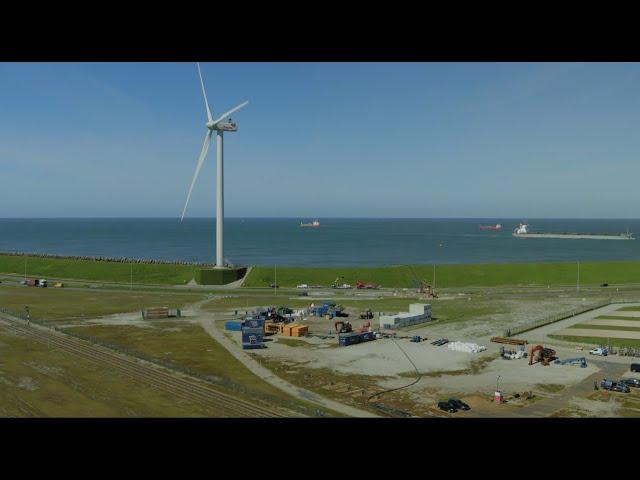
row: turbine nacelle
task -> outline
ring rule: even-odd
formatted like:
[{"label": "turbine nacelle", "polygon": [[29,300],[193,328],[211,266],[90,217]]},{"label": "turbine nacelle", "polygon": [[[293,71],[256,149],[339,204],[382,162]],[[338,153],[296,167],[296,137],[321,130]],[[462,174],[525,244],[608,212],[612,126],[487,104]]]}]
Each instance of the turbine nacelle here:
[{"label": "turbine nacelle", "polygon": [[237,124],[232,121],[227,122],[216,122],[218,123],[210,122],[206,122],[206,126],[209,130],[224,131],[233,132],[237,131]]}]

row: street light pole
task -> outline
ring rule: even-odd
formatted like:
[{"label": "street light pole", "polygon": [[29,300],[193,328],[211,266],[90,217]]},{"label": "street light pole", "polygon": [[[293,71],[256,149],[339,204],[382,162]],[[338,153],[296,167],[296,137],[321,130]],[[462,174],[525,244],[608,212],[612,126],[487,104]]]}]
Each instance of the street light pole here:
[{"label": "street light pole", "polygon": [[578,260],[577,265],[578,263],[577,280],[577,291],[579,291],[580,283],[579,284],[580,278],[580,264]]}]

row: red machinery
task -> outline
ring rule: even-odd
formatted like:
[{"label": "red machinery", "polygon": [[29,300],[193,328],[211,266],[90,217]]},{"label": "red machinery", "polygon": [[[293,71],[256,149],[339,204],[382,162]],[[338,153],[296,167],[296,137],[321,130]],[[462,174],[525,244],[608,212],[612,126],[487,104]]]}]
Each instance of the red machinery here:
[{"label": "red machinery", "polygon": [[365,283],[359,280],[356,283],[356,288],[359,289],[378,289],[380,285],[373,283]]}]

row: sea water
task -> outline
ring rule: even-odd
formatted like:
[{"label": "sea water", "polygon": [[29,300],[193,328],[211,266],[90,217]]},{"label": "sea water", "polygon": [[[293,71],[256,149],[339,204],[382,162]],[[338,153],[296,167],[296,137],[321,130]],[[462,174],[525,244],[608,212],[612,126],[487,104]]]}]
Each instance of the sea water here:
[{"label": "sea water", "polygon": [[[555,261],[640,260],[640,240],[621,241],[576,239],[519,239],[511,236],[520,219],[344,219],[320,218],[320,228],[300,227],[300,221],[309,222],[316,218],[227,218],[225,222],[225,258],[237,265],[346,266],[377,266],[410,264],[499,263]],[[29,252],[192,261],[212,263],[215,258],[215,218],[188,218],[181,222],[176,218],[128,219],[0,219],[0,252]],[[527,219],[532,231],[543,232],[618,233],[629,231],[640,235],[640,220],[546,219]],[[503,224],[503,231],[480,231],[479,224],[492,225],[497,223]]]}]

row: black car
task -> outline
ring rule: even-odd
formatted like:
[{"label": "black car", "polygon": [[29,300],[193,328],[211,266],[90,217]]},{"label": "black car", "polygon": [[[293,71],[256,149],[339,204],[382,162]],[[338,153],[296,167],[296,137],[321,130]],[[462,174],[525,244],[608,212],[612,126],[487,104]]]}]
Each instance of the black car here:
[{"label": "black car", "polygon": [[630,365],[630,371],[633,372],[640,372],[640,364],[634,363]]},{"label": "black car", "polygon": [[279,288],[279,285],[275,284],[270,284],[270,288]]},{"label": "black car", "polygon": [[452,405],[448,402],[443,401],[439,401],[437,405],[439,409],[451,413],[456,413],[457,409]]},{"label": "black car", "polygon": [[640,388],[640,379],[634,378],[627,378],[620,381],[630,387],[636,387]]},{"label": "black car", "polygon": [[603,283],[599,286],[602,287],[608,287],[608,283]]},{"label": "black car", "polygon": [[461,400],[453,398],[450,398],[448,401],[449,404],[455,408],[459,410],[463,410],[466,411],[470,410],[470,407],[466,403],[461,401]]}]

